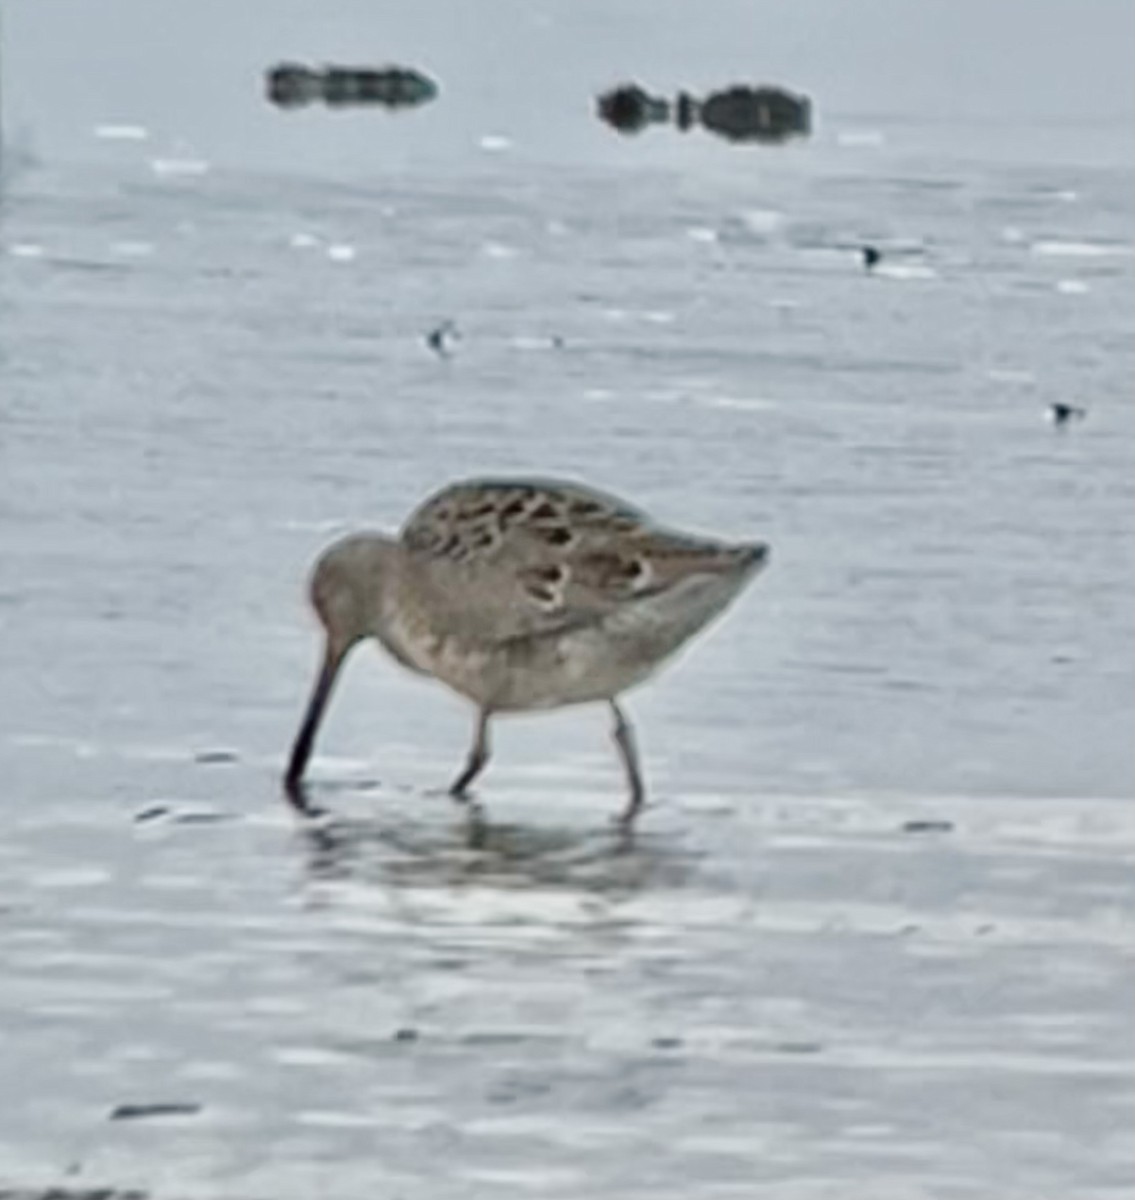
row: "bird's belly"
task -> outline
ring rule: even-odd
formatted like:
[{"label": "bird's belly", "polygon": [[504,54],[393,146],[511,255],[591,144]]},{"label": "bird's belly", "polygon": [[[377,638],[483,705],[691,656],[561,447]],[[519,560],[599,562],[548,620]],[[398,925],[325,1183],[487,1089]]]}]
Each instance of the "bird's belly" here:
[{"label": "bird's belly", "polygon": [[519,711],[557,707],[612,698],[644,681],[729,602],[739,588],[739,580],[709,580],[677,589],[657,600],[642,601],[610,615],[604,622],[541,636],[515,638],[499,642],[476,642],[426,628],[392,630],[395,636],[387,641],[388,648],[407,665],[436,678],[481,707],[495,711]]},{"label": "bird's belly", "polygon": [[404,666],[419,673],[430,676],[482,705],[486,687],[492,675],[493,654],[488,648],[459,642],[456,638],[432,630],[423,622],[412,627],[406,622],[393,622],[379,638],[389,653]]},{"label": "bird's belly", "polygon": [[653,664],[626,660],[599,630],[591,629],[561,636],[518,640],[495,645],[471,644],[446,635],[415,640],[413,645],[386,643],[388,649],[403,664],[437,679],[479,706],[494,711],[520,711],[552,708],[610,698],[639,682],[653,670]]},{"label": "bird's belly", "polygon": [[621,647],[596,628],[563,635],[548,644],[537,644],[522,651],[511,652],[500,666],[496,682],[494,707],[502,711],[540,709],[611,699],[649,676],[658,664],[621,653]]}]

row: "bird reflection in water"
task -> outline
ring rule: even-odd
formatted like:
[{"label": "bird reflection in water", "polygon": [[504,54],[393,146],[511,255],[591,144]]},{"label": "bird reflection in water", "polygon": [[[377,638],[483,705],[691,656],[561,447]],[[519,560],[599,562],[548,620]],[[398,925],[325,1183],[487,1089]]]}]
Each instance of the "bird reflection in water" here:
[{"label": "bird reflection in water", "polygon": [[434,819],[386,810],[379,820],[327,818],[305,824],[298,830],[307,847],[309,876],[316,881],[348,881],[412,887],[479,885],[509,889],[534,885],[602,893],[635,891],[648,884],[678,885],[688,876],[696,854],[665,837],[632,832],[618,827],[597,831],[568,826],[529,825],[491,821],[480,805],[472,804],[464,812]]}]

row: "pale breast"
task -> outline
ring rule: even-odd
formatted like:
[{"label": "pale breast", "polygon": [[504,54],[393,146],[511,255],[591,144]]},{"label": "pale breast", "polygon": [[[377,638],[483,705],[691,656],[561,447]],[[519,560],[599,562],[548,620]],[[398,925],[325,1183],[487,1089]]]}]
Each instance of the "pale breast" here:
[{"label": "pale breast", "polygon": [[453,634],[434,631],[396,618],[383,630],[379,640],[397,660],[419,672],[437,679],[479,706],[494,711],[520,711],[549,708],[612,697],[648,676],[655,665],[637,653],[620,654],[621,647],[595,627],[555,636],[517,639],[491,645],[468,642]]},{"label": "pale breast", "polygon": [[619,607],[602,621],[547,634],[490,641],[466,638],[441,622],[432,625],[426,614],[408,609],[395,613],[378,636],[397,660],[448,685],[481,707],[497,711],[543,709],[612,698],[647,679],[688,640],[724,609],[743,584],[742,578],[700,577],[683,582],[665,593]]}]

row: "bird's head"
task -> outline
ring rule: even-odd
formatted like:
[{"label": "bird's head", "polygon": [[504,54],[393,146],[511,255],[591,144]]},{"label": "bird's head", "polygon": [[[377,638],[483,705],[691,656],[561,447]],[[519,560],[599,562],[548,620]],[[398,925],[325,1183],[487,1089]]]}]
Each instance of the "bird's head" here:
[{"label": "bird's head", "polygon": [[397,544],[385,536],[365,533],[346,537],[328,547],[317,560],[310,579],[309,594],[312,605],[327,634],[329,652],[340,656],[358,641],[375,633],[385,591],[396,568]]},{"label": "bird's head", "polygon": [[357,534],[341,539],[323,552],[312,571],[309,588],[310,601],[326,633],[324,656],[310,700],[292,751],[286,777],[287,790],[297,807],[306,807],[300,783],[320,723],[340,668],[349,650],[362,639],[377,634],[381,626],[384,599],[398,570],[400,546],[389,538],[376,534]]}]

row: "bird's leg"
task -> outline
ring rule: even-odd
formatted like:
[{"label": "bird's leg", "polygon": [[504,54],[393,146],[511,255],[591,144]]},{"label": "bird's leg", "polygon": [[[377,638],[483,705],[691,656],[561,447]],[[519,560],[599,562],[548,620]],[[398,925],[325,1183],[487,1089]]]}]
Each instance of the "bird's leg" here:
[{"label": "bird's leg", "polygon": [[481,709],[479,713],[474,742],[464,767],[449,789],[449,794],[457,799],[465,799],[467,788],[486,765],[490,756],[488,730],[490,715],[488,710]]},{"label": "bird's leg", "polygon": [[645,793],[639,763],[633,728],[614,699],[610,703],[614,718],[613,737],[618,748],[628,782],[630,794],[627,806],[619,817],[620,824],[627,830],[631,828],[637,814],[642,807]]}]

